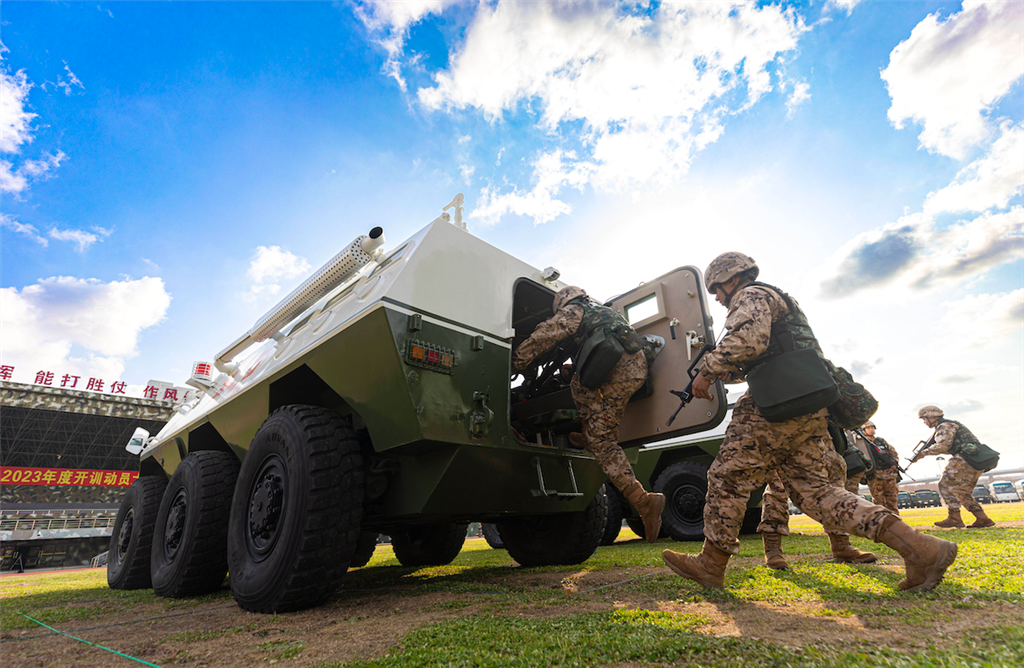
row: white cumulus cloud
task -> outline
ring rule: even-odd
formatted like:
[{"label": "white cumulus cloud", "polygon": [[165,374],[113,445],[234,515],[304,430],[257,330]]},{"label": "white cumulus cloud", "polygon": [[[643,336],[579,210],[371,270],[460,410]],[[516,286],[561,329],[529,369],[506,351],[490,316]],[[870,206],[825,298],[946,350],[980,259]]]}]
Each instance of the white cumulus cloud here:
[{"label": "white cumulus cloud", "polygon": [[251,260],[247,275],[252,281],[248,292],[243,294],[243,300],[254,301],[265,295],[273,296],[279,293],[281,289],[280,281],[292,279],[308,274],[312,268],[307,261],[278,246],[258,246]]},{"label": "white cumulus cloud", "polygon": [[49,231],[49,236],[54,239],[71,242],[77,246],[78,252],[83,252],[90,246],[101,239],[95,234],[81,230],[73,229],[62,229],[54,228]]},{"label": "white cumulus cloud", "polygon": [[943,20],[938,13],[930,15],[916,26],[909,37],[891,52],[889,65],[880,73],[887,86],[892,102],[888,115],[895,127],[902,128],[908,120],[924,127],[919,137],[922,146],[931,151],[958,159],[964,158],[969,149],[988,140],[993,126],[987,113],[1024,75],[1024,2],[964,0],[962,10]]},{"label": "white cumulus cloud", "polygon": [[930,193],[925,200],[924,209],[926,213],[983,211],[993,208],[1005,208],[1013,198],[1020,194],[1024,188],[1024,124],[1013,125],[1006,123],[1001,135],[984,156],[966,166],[958,173],[954,182],[938,191]]},{"label": "white cumulus cloud", "polygon": [[[595,2],[508,2],[480,3],[465,11],[472,16],[461,41],[452,46],[447,67],[432,74],[433,84],[419,88],[415,96],[426,109],[436,111],[474,110],[493,121],[524,114],[549,136],[550,145],[525,158],[537,168],[528,191],[515,184],[488,184],[473,217],[490,221],[506,212],[542,212],[536,223],[570,209],[559,197],[562,188],[589,185],[612,191],[663,186],[686,174],[694,155],[720,137],[729,116],[744,111],[773,89],[772,75],[782,56],[793,51],[806,27],[796,11],[754,2],[683,2],[642,5]],[[377,12],[377,28],[404,35],[412,24],[429,14],[444,11],[445,3],[421,3],[397,16]],[[402,44],[389,52],[392,65],[402,67]],[[807,87],[796,86],[791,104],[806,100]],[[557,160],[565,170],[557,176],[541,170]]]},{"label": "white cumulus cloud", "polygon": [[39,370],[111,378],[120,378],[126,360],[138,354],[137,346],[140,332],[163,321],[171,300],[161,279],[148,277],[109,282],[61,276],[41,280],[20,290],[13,288],[0,288],[0,326],[3,332],[2,364],[16,367],[13,380],[32,383]]},{"label": "white cumulus cloud", "polygon": [[40,235],[35,227],[29,224],[23,224],[18,221],[8,214],[0,213],[0,227],[8,229],[17,234],[19,234],[28,238],[44,247],[48,246],[48,240]]}]

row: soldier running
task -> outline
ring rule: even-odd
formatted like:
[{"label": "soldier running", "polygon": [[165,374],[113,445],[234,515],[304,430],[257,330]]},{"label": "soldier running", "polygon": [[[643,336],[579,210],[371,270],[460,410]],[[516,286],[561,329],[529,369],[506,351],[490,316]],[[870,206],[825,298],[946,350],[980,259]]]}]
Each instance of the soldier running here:
[{"label": "soldier running", "polygon": [[[664,550],[663,559],[675,573],[706,586],[722,588],[729,558],[739,551],[738,535],[749,495],[777,469],[790,496],[809,516],[823,524],[886,544],[901,554],[905,560],[906,578],[899,583],[900,590],[929,590],[937,586],[956,557],[957,545],[916,531],[884,507],[870,503],[838,486],[830,485],[825,461],[829,447],[825,408],[778,422],[765,420],[748,390],[736,404],[722,446],[709,471],[705,511],[705,540],[701,554],[695,556]],[[796,302],[776,288],[755,281],[760,271],[752,258],[739,253],[726,253],[713,260],[705,274],[706,288],[729,310],[725,325],[727,333],[716,349],[705,356],[703,367],[693,383],[694,396],[711,400],[708,390],[713,380],[741,381],[755,364],[779,352],[785,340],[794,349],[813,348],[820,356],[820,347]]]},{"label": "soldier running", "polygon": [[917,413],[927,426],[936,430],[923,449],[916,453],[911,463],[927,455],[952,454],[939,483],[939,492],[948,509],[948,516],[945,520],[934,522],[935,526],[946,528],[963,528],[965,524],[961,517],[961,505],[976,517],[970,528],[984,528],[994,526],[995,522],[989,518],[980,505],[974,498],[972,492],[983,472],[993,469],[998,463],[999,453],[981,442],[962,424],[953,420],[945,419],[943,411],[935,406],[925,406]]},{"label": "soldier running", "polygon": [[[539,356],[553,349],[560,342],[570,337],[575,339],[574,367],[576,371],[570,383],[572,397],[580,413],[583,432],[570,434],[570,441],[574,446],[584,448],[593,455],[611,482],[637,510],[643,522],[646,540],[652,543],[658,539],[665,502],[665,495],[646,492],[635,476],[627,458],[617,441],[619,426],[629,399],[643,384],[647,376],[647,362],[639,337],[619,313],[590,299],[582,288],[568,285],[555,295],[553,303],[554,316],[539,324],[531,335],[519,345],[512,357],[512,370],[519,373],[530,367]],[[586,387],[580,382],[581,370],[577,356],[586,340],[602,332],[620,339],[625,351],[601,384],[595,388]]]}]

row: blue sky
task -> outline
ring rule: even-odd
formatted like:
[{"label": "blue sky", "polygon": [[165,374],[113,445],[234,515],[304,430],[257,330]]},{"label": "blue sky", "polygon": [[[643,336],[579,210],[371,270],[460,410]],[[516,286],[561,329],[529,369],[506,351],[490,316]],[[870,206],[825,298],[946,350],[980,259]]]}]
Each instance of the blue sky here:
[{"label": "blue sky", "polygon": [[391,248],[437,215],[456,192],[465,192],[469,230],[537,266],[556,265],[564,277],[603,299],[683,264],[705,265],[720,252],[737,249],[757,258],[764,278],[799,298],[830,357],[855,371],[882,401],[878,432],[906,453],[928,432],[915,417],[918,406],[937,402],[1004,454],[1004,464],[1024,466],[1024,125],[1024,4],[1017,2],[525,3],[426,0],[414,2],[258,3],[3,2],[0,173],[2,364],[14,367],[13,380],[31,383],[40,369],[127,382],[136,391],[151,378],[182,383],[194,360],[210,359],[319,265],[372,225],[383,225]]}]

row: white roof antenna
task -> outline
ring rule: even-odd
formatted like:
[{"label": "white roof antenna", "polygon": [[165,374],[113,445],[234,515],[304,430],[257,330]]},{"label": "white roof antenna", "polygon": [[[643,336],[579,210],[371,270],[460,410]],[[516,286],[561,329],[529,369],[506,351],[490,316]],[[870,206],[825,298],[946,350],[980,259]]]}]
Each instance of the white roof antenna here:
[{"label": "white roof antenna", "polygon": [[449,204],[444,207],[442,211],[446,211],[451,208],[454,208],[454,219],[453,224],[460,229],[467,230],[467,227],[462,218],[462,213],[464,198],[463,193],[458,193]]}]

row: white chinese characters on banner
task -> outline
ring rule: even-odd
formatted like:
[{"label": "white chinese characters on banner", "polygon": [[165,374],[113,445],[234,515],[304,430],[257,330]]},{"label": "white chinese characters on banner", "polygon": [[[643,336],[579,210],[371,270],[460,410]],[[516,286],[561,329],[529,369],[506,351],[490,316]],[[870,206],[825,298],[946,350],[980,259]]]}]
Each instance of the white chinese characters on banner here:
[{"label": "white chinese characters on banner", "polygon": [[[103,379],[69,374],[60,374],[45,370],[40,370],[35,373],[34,384],[70,390],[82,390],[107,394],[127,396],[127,383],[122,381],[107,381]],[[194,398],[195,390],[185,387],[176,386],[171,383],[151,380],[142,391],[142,398],[181,404]],[[9,365],[0,365],[0,380],[11,380],[16,367]]]}]

